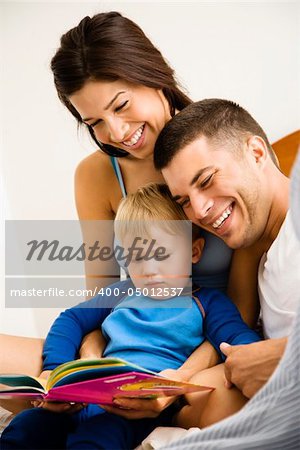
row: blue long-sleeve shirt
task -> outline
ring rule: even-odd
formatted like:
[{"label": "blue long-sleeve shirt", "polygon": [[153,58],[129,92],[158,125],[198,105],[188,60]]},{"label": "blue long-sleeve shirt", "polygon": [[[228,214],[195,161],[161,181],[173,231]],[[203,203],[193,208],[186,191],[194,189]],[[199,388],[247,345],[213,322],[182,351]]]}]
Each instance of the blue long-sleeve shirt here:
[{"label": "blue long-sleeve shirt", "polygon": [[[225,341],[233,345],[255,342],[260,340],[259,335],[244,323],[237,308],[226,295],[217,290],[206,288],[195,289],[192,296],[175,297],[168,299],[160,300],[134,295],[134,287],[131,281],[114,283],[111,288],[118,288],[120,294],[113,298],[100,295],[65,311],[56,319],[50,330],[45,342],[43,355],[44,359],[44,370],[51,370],[58,365],[76,358],[83,336],[97,328],[101,328],[103,334],[107,341],[104,356],[112,356],[122,358],[151,370],[158,372],[167,368],[175,369],[181,366],[188,357],[205,339],[209,340],[223,358],[225,359],[219,349],[220,342]],[[123,292],[132,293],[128,296]]]}]

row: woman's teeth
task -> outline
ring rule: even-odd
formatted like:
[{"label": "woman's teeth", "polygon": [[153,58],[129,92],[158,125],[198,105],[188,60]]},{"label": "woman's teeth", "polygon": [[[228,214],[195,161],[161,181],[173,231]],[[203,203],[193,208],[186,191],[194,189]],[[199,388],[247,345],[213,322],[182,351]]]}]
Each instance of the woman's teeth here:
[{"label": "woman's teeth", "polygon": [[139,140],[142,134],[144,129],[144,125],[142,125],[135,133],[129,141],[123,141],[123,144],[127,146],[132,146],[136,144]]},{"label": "woman's teeth", "polygon": [[232,211],[232,205],[230,205],[216,221],[212,224],[213,228],[219,228],[223,223],[230,215]]}]

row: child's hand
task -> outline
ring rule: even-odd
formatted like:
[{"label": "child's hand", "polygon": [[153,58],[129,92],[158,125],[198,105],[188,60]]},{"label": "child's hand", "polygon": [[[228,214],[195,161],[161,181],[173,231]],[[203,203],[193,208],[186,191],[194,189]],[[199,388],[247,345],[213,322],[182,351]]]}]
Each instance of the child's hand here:
[{"label": "child's hand", "polygon": [[38,378],[39,378],[47,380],[49,377],[52,371],[50,370],[46,370],[42,371]]},{"label": "child's hand", "polygon": [[75,403],[71,402],[69,403],[53,402],[42,400],[36,400],[31,402],[31,403],[34,407],[46,409],[53,412],[60,413],[65,413],[72,414],[77,412],[84,408],[87,405],[83,403]]},{"label": "child's hand", "polygon": [[114,400],[114,406],[108,405],[104,405],[100,404],[99,406],[108,412],[115,414],[130,420],[131,419],[154,418],[158,416],[162,411],[175,401],[176,396],[172,396],[168,397],[151,399],[144,398],[138,399],[119,397]]},{"label": "child's hand", "polygon": [[[131,398],[119,397],[114,399],[114,406],[106,405],[98,405],[108,412],[118,415],[127,419],[155,418],[165,409],[169,406],[176,400],[177,396],[168,396],[170,397],[154,398],[156,399],[146,398]],[[182,375],[178,370],[171,369],[167,369],[159,373],[159,374],[167,378],[179,381],[184,381]]]},{"label": "child's hand", "polygon": [[[72,414],[77,412],[84,408],[87,405],[82,403],[67,402],[61,403],[63,402],[53,402],[42,400],[35,400],[31,402],[31,403],[34,407],[46,409],[53,412],[61,413],[65,413]],[[51,370],[46,370],[41,373],[39,377],[40,378],[47,380],[51,372]]]}]

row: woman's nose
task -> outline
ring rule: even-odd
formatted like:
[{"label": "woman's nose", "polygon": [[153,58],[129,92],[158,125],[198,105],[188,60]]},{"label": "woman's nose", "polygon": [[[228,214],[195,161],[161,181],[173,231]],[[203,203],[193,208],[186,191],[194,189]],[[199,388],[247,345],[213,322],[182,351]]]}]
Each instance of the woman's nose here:
[{"label": "woman's nose", "polygon": [[110,141],[114,142],[119,143],[125,140],[126,136],[127,133],[128,135],[129,126],[123,119],[119,118],[114,118],[107,123]]}]

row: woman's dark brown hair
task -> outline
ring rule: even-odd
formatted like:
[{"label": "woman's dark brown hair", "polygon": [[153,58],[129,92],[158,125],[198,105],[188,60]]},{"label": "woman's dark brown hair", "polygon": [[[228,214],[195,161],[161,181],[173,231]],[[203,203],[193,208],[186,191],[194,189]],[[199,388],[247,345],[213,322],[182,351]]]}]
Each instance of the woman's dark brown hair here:
[{"label": "woman's dark brown hair", "polygon": [[[52,59],[51,66],[58,95],[60,99],[78,121],[82,123],[81,116],[69,101],[69,97],[82,88],[88,80],[111,81],[122,80],[132,83],[162,90],[169,104],[171,115],[175,114],[175,109],[180,110],[192,102],[180,89],[174,77],[174,71],[163,58],[159,50],[154,46],[137,25],[117,12],[99,13],[92,17],[86,17],[75,27],[62,36],[61,45]],[[104,145],[96,139],[92,127],[87,127],[93,139],[102,150],[112,156],[126,156],[128,152],[108,145]]]}]

